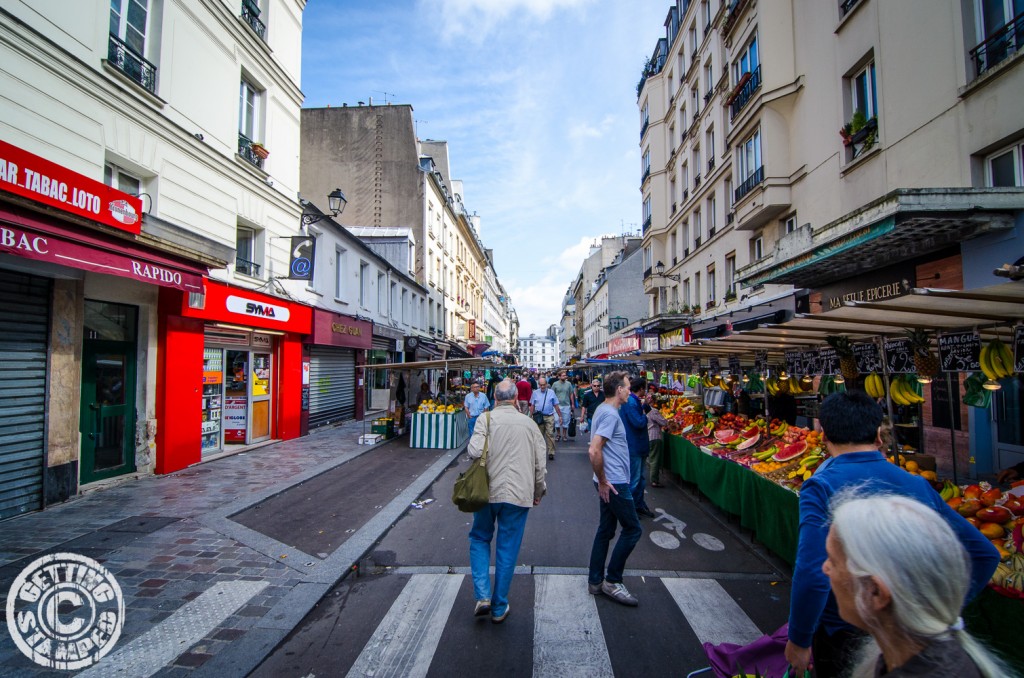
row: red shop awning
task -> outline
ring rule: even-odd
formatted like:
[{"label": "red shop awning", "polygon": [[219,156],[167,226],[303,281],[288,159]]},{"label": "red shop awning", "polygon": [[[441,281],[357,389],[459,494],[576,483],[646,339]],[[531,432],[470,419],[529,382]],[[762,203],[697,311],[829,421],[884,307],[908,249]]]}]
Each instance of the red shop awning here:
[{"label": "red shop awning", "polygon": [[62,225],[39,216],[3,205],[0,209],[0,252],[74,268],[128,278],[142,282],[193,292],[203,292],[203,276],[209,271],[201,265],[174,258],[127,241]]}]

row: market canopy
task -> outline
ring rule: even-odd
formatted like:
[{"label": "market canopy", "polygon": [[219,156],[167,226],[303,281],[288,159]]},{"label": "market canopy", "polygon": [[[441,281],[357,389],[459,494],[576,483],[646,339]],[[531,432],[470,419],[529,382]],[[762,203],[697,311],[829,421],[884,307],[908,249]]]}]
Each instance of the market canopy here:
[{"label": "market canopy", "polygon": [[411,370],[428,369],[458,369],[487,368],[491,369],[505,366],[495,363],[491,358],[458,358],[449,360],[433,360],[409,362],[386,363],[360,366],[366,369],[372,370],[379,369]]}]

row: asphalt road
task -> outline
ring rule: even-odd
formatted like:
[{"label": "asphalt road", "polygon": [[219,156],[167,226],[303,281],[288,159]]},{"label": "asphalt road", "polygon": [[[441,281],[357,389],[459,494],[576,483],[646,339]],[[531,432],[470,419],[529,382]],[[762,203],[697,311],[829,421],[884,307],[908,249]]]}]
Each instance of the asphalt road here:
[{"label": "asphalt road", "polygon": [[[548,463],[548,495],[530,514],[510,597],[510,616],[501,626],[474,616],[467,539],[471,516],[458,512],[448,499],[456,476],[469,465],[464,455],[420,497],[436,499],[421,509],[411,509],[368,551],[357,572],[336,586],[252,675],[305,677],[349,675],[444,676],[681,676],[707,665],[702,642],[744,644],[785,624],[788,609],[789,581],[775,562],[765,557],[706,503],[700,503],[692,492],[673,487],[648,490],[648,502],[660,517],[642,520],[644,535],[628,562],[625,584],[641,603],[634,609],[586,593],[586,567],[599,512],[584,441],[561,445],[556,460]],[[294,488],[277,501],[310,508],[302,511],[268,511],[267,504],[244,518],[249,524],[298,538],[308,548],[321,539],[316,528],[340,506],[358,501],[359,473]],[[415,451],[401,466],[429,464],[435,457],[427,451]]]}]

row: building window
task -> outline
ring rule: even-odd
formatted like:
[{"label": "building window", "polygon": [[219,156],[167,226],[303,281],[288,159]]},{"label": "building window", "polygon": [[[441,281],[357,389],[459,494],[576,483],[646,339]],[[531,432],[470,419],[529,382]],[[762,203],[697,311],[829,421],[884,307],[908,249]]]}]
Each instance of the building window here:
[{"label": "building window", "polygon": [[736,285],[735,281],[736,267],[736,260],[735,251],[726,256],[725,261],[725,295],[727,299],[736,297]]},{"label": "building window", "polygon": [[715,139],[714,131],[713,127],[706,130],[705,149],[707,151],[708,161],[708,169],[709,173],[714,167],[715,163],[715,147],[714,143]]},{"label": "building window", "polygon": [[875,79],[875,65],[873,61],[851,78],[852,91],[853,113],[862,113],[866,121],[877,116],[877,99]]},{"label": "building window", "polygon": [[702,228],[701,211],[697,208],[693,213],[692,220],[693,218],[693,224],[694,244],[695,248],[701,245]]},{"label": "building window", "polygon": [[689,307],[691,300],[691,282],[689,278],[688,278],[683,281],[682,304]]},{"label": "building window", "polygon": [[975,21],[978,43],[969,53],[975,65],[976,77],[981,75],[1021,49],[1024,44],[1024,4],[1019,0],[975,0]]},{"label": "building window", "polygon": [[243,77],[240,81],[239,114],[239,131],[238,154],[261,169],[266,155],[261,153],[259,148],[254,147],[260,145],[260,115],[262,92],[251,82]]},{"label": "building window", "polygon": [[1017,187],[1024,186],[1024,164],[1022,164],[1024,153],[1024,144],[1019,143],[1009,148],[999,151],[986,159],[986,185],[993,187]]},{"label": "building window", "polygon": [[716,199],[713,195],[707,199],[707,209],[709,238],[715,235],[717,222],[716,215],[717,210]]},{"label": "building window", "polygon": [[760,65],[759,60],[758,41],[756,32],[748,44],[742,50],[738,58],[733,64],[733,85],[737,86],[745,74],[754,72]]},{"label": "building window", "polygon": [[642,183],[649,176],[650,172],[650,153],[649,149],[644,151],[642,158]]},{"label": "building window", "polygon": [[709,59],[704,68],[705,82],[705,100],[709,99],[713,92],[714,88],[713,68],[711,60]]},{"label": "building window", "polygon": [[795,231],[797,227],[797,219],[796,214],[792,214],[783,219],[783,234],[787,234],[791,233]]},{"label": "building window", "polygon": [[111,0],[110,7],[108,51],[108,62],[148,91],[155,94],[156,90],[156,66],[146,59],[147,37],[150,29],[151,15],[149,8],[149,0]]},{"label": "building window", "polygon": [[699,305],[701,297],[701,276],[699,272],[694,273],[694,300],[695,304]]},{"label": "building window", "polygon": [[709,307],[715,304],[716,298],[716,284],[715,267],[713,265],[708,267],[707,272],[707,280],[708,294],[707,298]]},{"label": "building window", "polygon": [[368,263],[361,261],[360,264],[360,276],[359,303],[362,308],[368,308],[369,304],[370,284],[370,267]]},{"label": "building window", "polygon": [[260,18],[261,11],[260,6],[260,0],[242,0],[241,17],[262,40],[266,41],[266,25]]},{"label": "building window", "polygon": [[763,170],[761,154],[761,136],[759,127],[754,133],[742,142],[737,150],[736,165],[736,180],[740,183],[735,192],[735,200],[738,201],[763,180]]},{"label": "building window", "polygon": [[345,264],[345,256],[346,250],[341,248],[336,248],[335,257],[335,300],[343,300],[345,296],[344,282]]},{"label": "building window", "polygon": [[252,277],[261,277],[262,245],[262,230],[246,226],[238,225],[236,229],[236,251],[235,272]]},{"label": "building window", "polygon": [[762,259],[764,255],[763,248],[763,238],[760,234],[750,239],[750,256],[751,262],[756,262]]},{"label": "building window", "polygon": [[404,325],[408,323],[408,305],[409,307],[408,291],[406,288],[402,288],[401,293],[401,321]]},{"label": "building window", "polygon": [[378,273],[377,280],[378,312],[381,316],[386,316],[387,312],[387,299],[386,294],[387,292],[386,277],[384,273]]},{"label": "building window", "polygon": [[651,199],[649,196],[644,199],[642,206],[642,211],[643,225],[642,229],[644,233],[651,227]]},{"label": "building window", "polygon": [[107,163],[104,168],[104,183],[122,192],[135,196],[141,195],[142,190],[142,181],[138,178],[128,173],[124,170],[111,163]]}]

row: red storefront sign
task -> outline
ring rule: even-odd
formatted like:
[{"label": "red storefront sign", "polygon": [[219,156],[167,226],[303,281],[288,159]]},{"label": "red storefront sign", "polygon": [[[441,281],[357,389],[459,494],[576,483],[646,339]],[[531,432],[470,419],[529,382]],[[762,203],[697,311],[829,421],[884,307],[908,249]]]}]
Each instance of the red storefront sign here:
[{"label": "red storefront sign", "polygon": [[182,316],[236,324],[238,325],[305,334],[310,334],[312,319],[312,308],[304,305],[252,291],[234,287],[208,279],[206,284],[205,306],[201,309],[189,307],[187,298],[182,300]]},{"label": "red storefront sign", "polygon": [[56,208],[136,235],[141,232],[142,203],[140,198],[125,193],[0,140],[0,189],[7,191]]},{"label": "red storefront sign", "polygon": [[15,212],[0,208],[0,252],[85,270],[128,278],[147,283],[193,292],[203,291],[203,275],[206,271],[152,252],[94,234],[71,230]]},{"label": "red storefront sign", "polygon": [[475,319],[469,319],[468,324],[467,339],[472,340],[476,340],[476,323]]},{"label": "red storefront sign", "polygon": [[319,345],[325,345],[369,350],[372,346],[372,333],[373,327],[371,323],[348,316],[320,309],[313,309],[312,333],[307,343]]},{"label": "red storefront sign", "polygon": [[639,351],[640,346],[640,341],[637,335],[616,337],[609,340],[609,355],[615,355],[623,353]]}]

